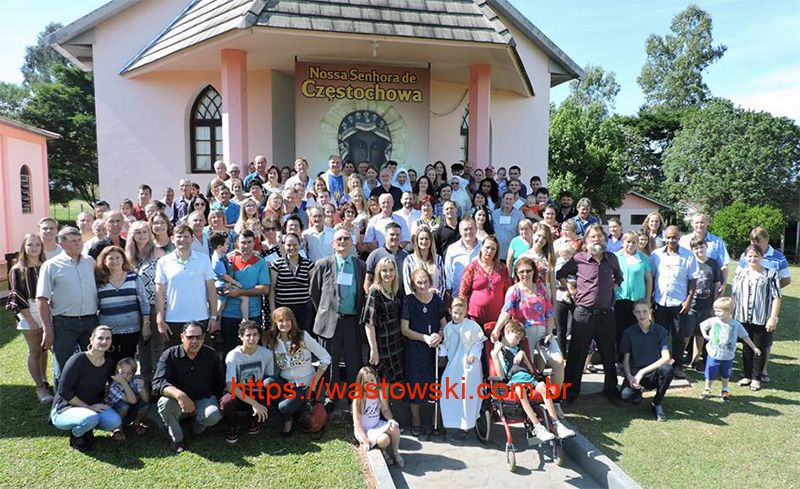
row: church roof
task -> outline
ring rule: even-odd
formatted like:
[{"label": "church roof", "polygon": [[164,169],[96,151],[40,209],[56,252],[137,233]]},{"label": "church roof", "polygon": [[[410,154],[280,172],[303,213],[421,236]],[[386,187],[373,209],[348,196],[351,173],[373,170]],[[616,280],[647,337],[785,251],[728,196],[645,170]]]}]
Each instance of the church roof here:
[{"label": "church roof", "polygon": [[[553,60],[559,68],[553,75],[560,82],[581,76],[584,71],[506,0],[190,0],[184,9],[149,43],[120,70],[121,74],[135,70],[189,47],[229,32],[241,29],[258,28],[305,30],[347,34],[430,39],[438,41],[484,43],[514,47],[515,42],[508,28],[497,15],[502,15]],[[70,42],[106,19],[138,2],[140,0],[112,0],[111,2],[51,35],[50,40],[54,47],[71,59]],[[86,46],[75,43],[75,48],[84,50]],[[84,68],[91,69],[91,58]]]}]

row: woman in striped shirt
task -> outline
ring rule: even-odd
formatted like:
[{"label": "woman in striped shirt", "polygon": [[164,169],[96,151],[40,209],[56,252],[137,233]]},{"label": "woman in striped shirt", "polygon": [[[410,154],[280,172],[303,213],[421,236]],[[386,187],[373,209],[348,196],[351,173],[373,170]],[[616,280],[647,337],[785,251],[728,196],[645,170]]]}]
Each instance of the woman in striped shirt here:
[{"label": "woman in striped shirt", "polygon": [[[777,270],[765,269],[762,264],[763,253],[758,246],[752,245],[747,248],[744,253],[748,266],[737,269],[732,288],[732,296],[735,304],[733,317],[743,325],[755,345],[762,350],[768,345],[777,326],[781,302],[781,296],[779,279]],[[743,348],[743,364],[744,378],[740,380],[739,385],[744,386],[749,385],[751,390],[756,391],[761,389],[761,379],[766,360],[765,355],[759,355],[756,362],[754,356],[754,350],[745,344]]]},{"label": "woman in striped shirt", "polygon": [[140,334],[150,337],[150,305],[145,287],[141,279],[131,266],[122,248],[115,246],[105,247],[98,257],[96,268],[96,281],[98,289],[99,323],[111,327],[114,341],[111,353],[114,365],[123,358],[135,356]]},{"label": "woman in striped shirt", "polygon": [[283,256],[270,264],[270,271],[272,287],[270,289],[270,305],[272,312],[281,307],[287,307],[292,310],[297,320],[298,325],[303,331],[313,332],[314,310],[311,302],[309,289],[310,281],[310,273],[314,263],[299,254],[300,248],[300,237],[294,233],[289,233],[282,236]]}]

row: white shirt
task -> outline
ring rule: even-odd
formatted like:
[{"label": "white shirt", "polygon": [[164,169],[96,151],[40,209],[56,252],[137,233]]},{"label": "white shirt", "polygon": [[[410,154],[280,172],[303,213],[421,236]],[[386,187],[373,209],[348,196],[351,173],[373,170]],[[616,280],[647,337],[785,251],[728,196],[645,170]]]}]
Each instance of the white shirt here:
[{"label": "white shirt", "polygon": [[176,250],[160,258],[156,264],[155,283],[166,286],[165,307],[165,321],[170,322],[179,322],[183,323],[193,320],[205,320],[209,318],[209,312],[206,291],[206,282],[215,279],[209,256],[192,252],[186,262],[180,261]]},{"label": "white shirt", "polygon": [[421,211],[413,208],[407,214],[405,208],[401,208],[401,209],[393,213],[393,215],[402,219],[405,221],[407,229],[412,229],[413,225],[420,219],[422,215]]},{"label": "white shirt", "polygon": [[447,288],[451,291],[453,298],[459,295],[461,278],[465,269],[470,263],[478,258],[481,248],[481,244],[477,239],[472,249],[467,249],[462,240],[460,240],[448,247],[445,256],[445,272]]},{"label": "white shirt", "polygon": [[280,377],[287,381],[295,384],[309,386],[315,373],[315,369],[312,363],[313,356],[317,358],[321,365],[328,366],[331,362],[331,356],[317,341],[313,339],[309,333],[304,331],[302,344],[294,354],[290,355],[288,351],[290,344],[279,337],[274,348],[275,363],[280,371]]},{"label": "white shirt", "polygon": [[385,226],[390,222],[395,222],[399,224],[401,228],[400,242],[410,242],[410,234],[409,229],[404,218],[400,217],[393,213],[391,217],[386,217],[381,213],[372,217],[368,222],[364,240],[365,243],[376,242],[378,248],[385,246]]},{"label": "white shirt", "polygon": [[315,262],[321,258],[333,255],[334,251],[333,246],[334,229],[326,226],[319,232],[313,227],[304,230],[302,234],[306,241],[306,250],[309,260]]},{"label": "white shirt", "polygon": [[654,299],[657,304],[667,307],[679,306],[688,297],[688,282],[694,278],[698,271],[698,267],[694,255],[683,248],[678,247],[677,253],[667,254],[665,246],[653,251],[650,257],[652,268],[654,287]]}]

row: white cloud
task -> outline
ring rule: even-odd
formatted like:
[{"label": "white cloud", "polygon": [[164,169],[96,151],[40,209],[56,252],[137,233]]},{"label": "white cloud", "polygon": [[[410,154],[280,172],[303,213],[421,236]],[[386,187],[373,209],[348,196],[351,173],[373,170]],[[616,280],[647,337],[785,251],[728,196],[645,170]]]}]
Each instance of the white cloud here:
[{"label": "white cloud", "polygon": [[733,101],[743,107],[748,109],[768,112],[776,116],[784,116],[794,120],[800,124],[800,85],[787,88],[751,93],[735,95],[728,97]]}]

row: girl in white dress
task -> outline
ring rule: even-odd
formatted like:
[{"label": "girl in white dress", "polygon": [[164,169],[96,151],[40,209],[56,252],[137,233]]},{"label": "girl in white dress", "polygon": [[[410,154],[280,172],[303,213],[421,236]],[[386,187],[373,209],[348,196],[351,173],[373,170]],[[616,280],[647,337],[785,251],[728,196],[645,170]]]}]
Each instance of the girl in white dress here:
[{"label": "girl in white dress", "polygon": [[459,296],[452,301],[451,312],[452,320],[444,327],[444,339],[439,349],[439,357],[447,357],[448,362],[441,379],[441,384],[443,391],[448,385],[463,384],[455,388],[456,396],[442,396],[440,403],[444,427],[460,430],[451,436],[451,441],[462,441],[468,436],[469,430],[473,428],[479,415],[482,400],[477,394],[479,386],[483,381],[482,368],[480,360],[484,342],[486,338],[481,328],[475,321],[466,318],[467,302]]},{"label": "girl in white dress", "polygon": [[[358,395],[354,396],[352,411],[354,431],[355,436],[365,450],[377,445],[381,450],[386,461],[390,465],[394,462],[400,467],[404,467],[404,459],[399,453],[400,432],[399,425],[392,415],[388,400],[380,388],[375,370],[368,365],[360,369],[357,375]],[[390,452],[387,450],[391,444]]]}]

